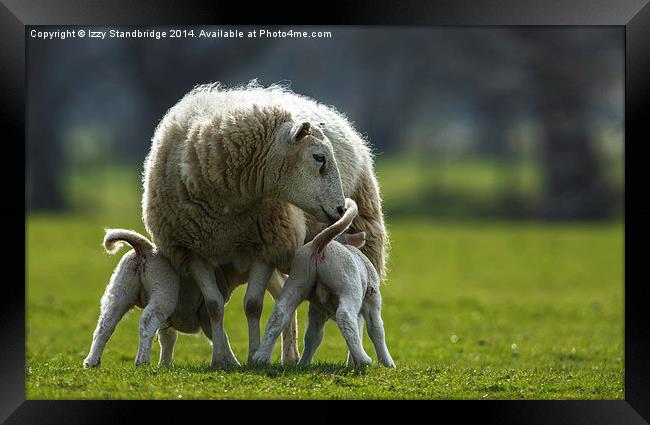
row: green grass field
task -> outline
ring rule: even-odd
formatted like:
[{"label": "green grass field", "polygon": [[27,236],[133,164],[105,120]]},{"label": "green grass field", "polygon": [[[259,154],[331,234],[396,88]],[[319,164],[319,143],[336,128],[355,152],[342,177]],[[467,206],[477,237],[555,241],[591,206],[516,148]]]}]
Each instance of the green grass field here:
[{"label": "green grass field", "polygon": [[[180,335],[176,346],[174,370],[155,367],[159,349],[156,341],[152,351],[155,366],[136,368],[132,365],[137,350],[139,310],[129,312],[107,345],[99,369],[85,370],[80,366],[88,351],[99,310],[99,300],[119,256],[109,256],[100,248],[104,227],[123,227],[143,231],[139,216],[138,172],[132,178],[114,178],[109,174],[69,181],[72,199],[82,202],[93,187],[103,211],[56,215],[28,215],[27,220],[27,308],[26,395],[28,399],[53,399],[342,398],[527,399],[624,399],[623,328],[623,224],[552,224],[537,222],[475,222],[387,216],[392,243],[389,278],[382,289],[387,342],[398,368],[390,371],[376,365],[361,372],[344,368],[347,350],[334,322],[327,323],[324,340],[310,369],[289,367],[243,368],[221,371],[209,371],[210,343],[201,335]],[[240,286],[226,308],[226,326],[233,349],[241,362],[246,360],[247,332],[242,303],[244,288]],[[377,169],[381,182],[385,181],[387,203],[393,202],[390,192],[399,192],[390,175],[404,169],[394,166]],[[298,309],[301,335],[306,326],[306,303]],[[274,306],[268,295],[263,312],[263,324]],[[376,359],[367,335],[364,347]],[[274,360],[279,362],[279,343]],[[127,201],[114,202],[117,196]]]}]

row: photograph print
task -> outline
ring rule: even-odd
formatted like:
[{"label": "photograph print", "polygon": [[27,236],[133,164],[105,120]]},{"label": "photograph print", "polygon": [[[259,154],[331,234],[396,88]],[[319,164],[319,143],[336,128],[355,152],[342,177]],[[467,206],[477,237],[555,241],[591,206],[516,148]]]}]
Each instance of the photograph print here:
[{"label": "photograph print", "polygon": [[621,26],[258,26],[26,26],[26,399],[317,399],[624,400],[624,100],[625,28]]}]

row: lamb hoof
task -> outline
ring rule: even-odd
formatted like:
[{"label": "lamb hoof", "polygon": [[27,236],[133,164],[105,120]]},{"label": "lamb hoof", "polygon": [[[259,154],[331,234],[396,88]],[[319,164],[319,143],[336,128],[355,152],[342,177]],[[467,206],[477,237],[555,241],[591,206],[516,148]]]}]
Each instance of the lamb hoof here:
[{"label": "lamb hoof", "polygon": [[136,367],[145,366],[149,364],[149,360],[140,359],[136,359],[135,361],[135,365]]},{"label": "lamb hoof", "polygon": [[348,362],[348,366],[350,367],[359,368],[364,368],[372,365],[372,360],[369,356],[365,356],[355,361],[351,359],[352,361]]},{"label": "lamb hoof", "polygon": [[101,361],[100,360],[96,360],[88,359],[88,358],[84,360],[83,365],[84,368],[92,368],[97,367],[100,365]]},{"label": "lamb hoof", "polygon": [[258,353],[255,354],[249,362],[249,364],[254,365],[268,365],[272,362],[271,361],[270,357],[262,355],[262,354],[258,352]]},{"label": "lamb hoof", "polygon": [[387,362],[383,362],[383,366],[385,366],[387,368],[397,369],[395,363],[391,360]]}]

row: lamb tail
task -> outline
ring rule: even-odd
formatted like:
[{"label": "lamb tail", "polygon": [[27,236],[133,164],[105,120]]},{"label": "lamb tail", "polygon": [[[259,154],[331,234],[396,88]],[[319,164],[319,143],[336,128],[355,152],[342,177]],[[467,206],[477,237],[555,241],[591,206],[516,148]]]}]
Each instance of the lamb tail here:
[{"label": "lamb tail", "polygon": [[317,235],[314,238],[312,242],[316,249],[316,253],[319,254],[323,251],[327,244],[340,235],[349,227],[359,211],[357,205],[352,199],[346,198],[345,203],[346,210],[342,217],[336,222],[322,231]]},{"label": "lamb tail", "polygon": [[154,245],[144,236],[132,230],[118,229],[106,229],[106,233],[104,238],[103,245],[107,253],[112,254],[117,253],[124,242],[128,243],[136,252],[139,255],[147,255],[151,253],[154,247]]}]

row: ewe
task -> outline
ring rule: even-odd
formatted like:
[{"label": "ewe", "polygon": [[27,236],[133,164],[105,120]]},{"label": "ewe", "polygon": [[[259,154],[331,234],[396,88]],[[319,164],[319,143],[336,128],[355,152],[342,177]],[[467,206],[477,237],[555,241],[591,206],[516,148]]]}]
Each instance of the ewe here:
[{"label": "ewe", "polygon": [[[247,288],[244,303],[249,329],[249,362],[259,346],[260,336],[259,320],[264,293],[271,278],[269,291],[277,297],[284,281],[274,269],[287,273],[296,250],[320,231],[328,223],[336,221],[344,212],[344,193],[359,204],[359,213],[352,226],[353,231],[366,231],[367,243],[363,251],[381,275],[385,273],[385,251],[387,240],[378,188],[368,146],[343,116],[331,108],[279,87],[262,88],[253,84],[243,88],[225,90],[216,85],[199,86],[189,93],[167,112],[156,129],[144,170],[143,221],[155,244],[179,273],[191,276],[202,292],[211,324],[213,345],[212,366],[236,363],[223,328],[224,297],[217,288],[226,280],[219,266],[230,265],[240,272],[249,271]],[[297,358],[295,314],[290,339],[284,350],[285,361],[295,362]]]}]

